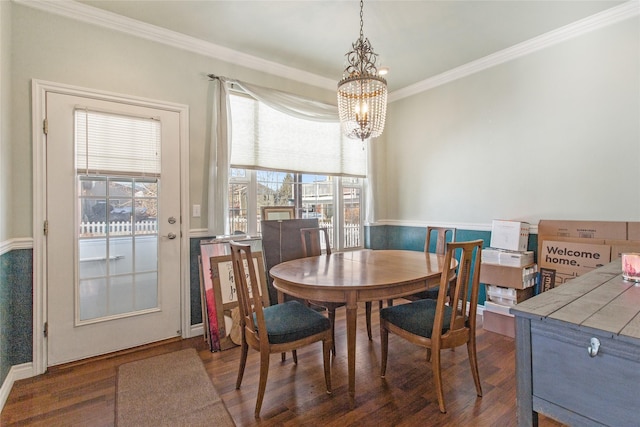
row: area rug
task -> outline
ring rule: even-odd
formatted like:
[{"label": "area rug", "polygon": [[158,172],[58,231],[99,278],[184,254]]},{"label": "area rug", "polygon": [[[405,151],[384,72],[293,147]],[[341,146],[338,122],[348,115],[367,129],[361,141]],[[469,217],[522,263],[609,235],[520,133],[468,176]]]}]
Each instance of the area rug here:
[{"label": "area rug", "polygon": [[116,423],[117,427],[137,426],[231,426],[235,425],[220,397],[213,386],[207,373],[195,349],[187,349],[120,365],[118,369],[116,388]]}]

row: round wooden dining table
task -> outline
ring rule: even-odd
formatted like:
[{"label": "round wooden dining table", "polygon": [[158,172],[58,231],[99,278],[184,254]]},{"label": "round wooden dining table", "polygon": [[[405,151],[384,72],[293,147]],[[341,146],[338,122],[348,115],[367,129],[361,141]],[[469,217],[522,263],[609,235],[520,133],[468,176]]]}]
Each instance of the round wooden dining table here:
[{"label": "round wooden dining table", "polygon": [[[278,292],[279,302],[284,302],[284,294],[304,299],[328,302],[346,302],[347,339],[349,396],[355,398],[355,371],[357,306],[359,302],[377,301],[403,297],[438,285],[444,268],[444,255],[414,251],[400,250],[357,250],[291,260],[275,265],[270,271],[274,286]],[[455,275],[456,261],[452,260],[449,270],[449,279]]]}]

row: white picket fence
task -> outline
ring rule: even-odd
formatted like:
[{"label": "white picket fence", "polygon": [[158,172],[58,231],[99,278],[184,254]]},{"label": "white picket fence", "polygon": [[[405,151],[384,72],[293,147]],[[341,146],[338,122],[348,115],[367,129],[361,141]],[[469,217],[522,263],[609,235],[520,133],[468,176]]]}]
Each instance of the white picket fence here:
[{"label": "white picket fence", "polygon": [[[360,234],[360,224],[346,224],[344,229],[345,237],[345,243],[344,247],[347,248],[361,247]],[[236,231],[247,232],[247,222],[246,218],[236,217],[231,218],[231,228],[232,232]],[[333,223],[330,221],[325,221],[319,220],[319,226],[323,228],[327,228],[330,236],[331,241],[330,244],[332,248],[336,247],[333,241]]]},{"label": "white picket fence", "polygon": [[[157,220],[147,220],[133,223],[133,230],[132,223],[127,221],[101,222],[84,222],[80,223],[80,236],[85,237],[111,235],[142,235],[157,234]],[[347,224],[345,227],[345,248],[360,247],[360,226],[357,224]],[[234,218],[232,230],[236,230],[246,232],[246,219],[242,218]],[[333,239],[333,223],[330,221],[320,221],[319,226],[328,229],[330,235]],[[336,247],[331,240],[331,247]]]},{"label": "white picket fence", "polygon": [[99,222],[84,222],[80,223],[80,236],[102,236],[107,234],[114,235],[127,235],[134,234],[138,235],[143,234],[157,234],[157,220],[146,220],[144,221],[138,221],[132,224],[131,222],[127,221]]}]

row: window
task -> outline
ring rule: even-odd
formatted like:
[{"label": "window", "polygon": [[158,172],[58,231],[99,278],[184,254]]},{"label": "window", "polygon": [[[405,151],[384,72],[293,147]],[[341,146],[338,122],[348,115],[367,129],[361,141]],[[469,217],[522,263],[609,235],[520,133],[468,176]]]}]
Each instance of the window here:
[{"label": "window", "polygon": [[330,229],[331,245],[336,250],[363,246],[363,184],[366,173],[366,144],[348,139],[342,136],[339,122],[322,122],[300,119],[279,111],[245,94],[231,93],[229,97],[232,123],[231,157],[229,179],[229,230],[233,233],[260,234],[260,209],[265,206],[295,206],[296,218],[317,218],[321,226]]},{"label": "window", "polygon": [[350,178],[335,176],[300,174],[290,172],[241,169],[231,169],[229,186],[229,223],[231,232],[255,234],[260,233],[261,208],[265,206],[295,206],[296,218],[317,218],[321,227],[325,227],[329,229],[331,247],[336,250],[363,247],[362,209],[363,203],[363,180],[359,178]]},{"label": "window", "polygon": [[161,125],[160,120],[79,109],[75,110],[75,125],[77,201],[77,267],[78,281],[75,289],[78,311],[77,322],[94,322],[119,316],[128,316],[158,307],[158,240],[157,217],[159,202],[161,163]]}]

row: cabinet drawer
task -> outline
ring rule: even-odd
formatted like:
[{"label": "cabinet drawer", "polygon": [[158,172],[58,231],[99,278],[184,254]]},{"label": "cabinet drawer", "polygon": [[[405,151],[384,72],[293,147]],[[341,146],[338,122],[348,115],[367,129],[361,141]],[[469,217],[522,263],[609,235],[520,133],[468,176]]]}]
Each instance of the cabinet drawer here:
[{"label": "cabinet drawer", "polygon": [[[624,342],[602,332],[598,335],[570,325],[565,326],[545,321],[533,322],[531,324],[532,370],[532,387],[534,396],[595,421],[607,425],[637,425],[638,421],[637,411],[640,400],[640,354],[637,343]],[[589,356],[588,349],[592,337],[598,338],[600,345],[596,357]]]}]

